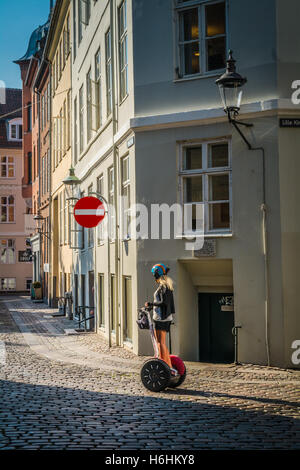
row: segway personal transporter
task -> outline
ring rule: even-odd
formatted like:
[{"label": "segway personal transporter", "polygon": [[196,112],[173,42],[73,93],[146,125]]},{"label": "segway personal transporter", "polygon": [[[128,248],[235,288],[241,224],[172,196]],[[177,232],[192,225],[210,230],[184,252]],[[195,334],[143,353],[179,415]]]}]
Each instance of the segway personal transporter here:
[{"label": "segway personal transporter", "polygon": [[153,392],[159,392],[168,387],[174,388],[180,386],[184,381],[186,377],[186,368],[184,363],[180,357],[170,354],[170,357],[173,369],[177,371],[177,375],[172,375],[171,369],[165,361],[159,358],[159,351],[157,342],[154,331],[154,327],[150,312],[153,307],[144,307],[139,309],[139,315],[138,324],[141,329],[149,329],[150,334],[154,350],[155,357],[147,360],[144,363],[141,370],[141,380],[145,388]]}]

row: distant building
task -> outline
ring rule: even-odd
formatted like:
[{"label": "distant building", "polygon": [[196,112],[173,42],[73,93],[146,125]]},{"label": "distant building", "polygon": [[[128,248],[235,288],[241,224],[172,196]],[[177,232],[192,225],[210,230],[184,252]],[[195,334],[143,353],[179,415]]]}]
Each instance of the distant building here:
[{"label": "distant building", "polygon": [[43,52],[49,27],[50,15],[47,22],[33,31],[30,37],[26,53],[19,59],[15,61],[20,67],[23,90],[24,141],[23,146],[24,172],[23,192],[32,210],[33,216],[38,216],[42,218],[40,222],[40,232],[36,231],[37,223],[33,224],[33,235],[30,239],[33,253],[33,281],[41,281],[44,300],[48,301],[48,271],[46,267],[48,262],[49,250],[48,226],[49,222],[49,193],[50,175],[49,171],[50,155],[50,134],[49,130],[50,122],[50,99],[49,66],[47,62],[43,60]]},{"label": "distant building", "polygon": [[22,90],[6,88],[4,96],[6,101],[0,103],[0,222],[0,293],[16,291],[20,292],[29,291],[32,280],[31,252],[30,247],[26,241],[31,233],[25,230],[26,214],[30,213],[30,197],[22,190],[24,181],[24,174],[22,144],[23,129],[22,118]]}]

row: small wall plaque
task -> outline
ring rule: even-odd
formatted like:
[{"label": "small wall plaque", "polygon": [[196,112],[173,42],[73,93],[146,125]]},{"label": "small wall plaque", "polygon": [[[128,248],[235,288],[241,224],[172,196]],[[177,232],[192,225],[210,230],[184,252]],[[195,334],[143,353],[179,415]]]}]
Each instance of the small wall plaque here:
[{"label": "small wall plaque", "polygon": [[197,257],[209,257],[216,256],[216,239],[205,239],[204,242],[203,247],[199,250],[194,250],[194,256]]}]

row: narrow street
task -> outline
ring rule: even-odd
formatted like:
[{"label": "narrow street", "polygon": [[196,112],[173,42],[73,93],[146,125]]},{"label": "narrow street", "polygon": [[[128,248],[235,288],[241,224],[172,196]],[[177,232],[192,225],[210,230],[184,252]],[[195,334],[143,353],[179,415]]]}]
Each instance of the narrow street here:
[{"label": "narrow street", "polygon": [[125,449],[187,450],[206,449],[300,449],[300,416],[299,412],[300,394],[300,372],[248,365],[239,366],[187,363],[188,378],[179,389],[156,394],[146,391],[141,384],[139,377],[139,368],[144,358],[137,358],[132,354],[115,347],[109,354],[99,335],[92,334],[76,336],[68,336],[62,333],[65,320],[49,318],[49,310],[42,304],[34,304],[26,297],[7,297],[0,300],[0,358],[1,384],[0,449]]}]

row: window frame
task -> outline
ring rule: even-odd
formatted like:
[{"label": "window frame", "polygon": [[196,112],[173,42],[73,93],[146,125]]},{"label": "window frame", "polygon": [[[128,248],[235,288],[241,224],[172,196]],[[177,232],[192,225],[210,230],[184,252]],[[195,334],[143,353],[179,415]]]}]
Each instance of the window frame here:
[{"label": "window frame", "polygon": [[[11,224],[17,223],[16,222],[16,215],[15,211],[16,205],[16,197],[12,194],[8,195],[0,195],[0,223]],[[6,219],[9,218],[9,207],[13,207],[13,219],[12,221],[6,220],[7,221],[2,221],[2,206],[4,206],[7,208],[6,215],[7,216]],[[8,204],[8,201],[9,197],[13,197],[14,201],[13,204]],[[7,198],[7,200],[6,204],[2,204],[2,197],[5,198],[3,197]]]},{"label": "window frame", "polygon": [[[16,262],[16,239],[6,238],[2,238],[1,236],[0,243],[0,264],[4,265],[8,265],[15,264]],[[2,260],[2,249],[6,249],[7,250],[8,248],[12,248],[13,252],[13,261],[11,262],[8,261],[8,252],[5,253],[6,260],[4,263]],[[4,246],[3,247],[2,243],[4,239],[6,241],[6,245]],[[12,242],[12,246],[10,247],[8,242],[10,241]]]},{"label": "window frame", "polygon": [[[111,36],[111,28],[108,28],[108,29],[105,34],[105,61],[106,83],[106,117],[108,118],[111,116],[112,112],[112,78],[113,80],[112,73],[112,64],[111,49],[112,45]],[[108,83],[110,83],[110,87],[109,88]]]},{"label": "window frame", "polygon": [[[183,80],[209,76],[219,75],[227,68],[225,63],[223,68],[211,70],[207,70],[206,31],[205,24],[206,26],[205,9],[206,6],[221,3],[225,3],[225,54],[228,49],[228,0],[193,0],[181,3],[177,0],[176,4],[174,8],[175,12],[175,22],[176,26],[175,30],[176,58],[175,73],[179,76],[175,76],[175,80]],[[192,74],[185,74],[184,57],[181,56],[181,45],[192,41],[180,41],[180,13],[187,10],[193,9],[194,8],[198,8],[198,18],[199,36],[198,40],[200,57],[199,64],[199,72]]]},{"label": "window frame", "polygon": [[[184,187],[184,179],[191,177],[202,176],[202,202],[199,201],[198,204],[204,204],[204,235],[232,234],[233,229],[232,212],[232,207],[233,203],[232,196],[232,142],[230,138],[222,138],[224,137],[215,139],[180,143],[179,148],[178,177],[178,199],[183,208],[185,202]],[[223,175],[228,174],[228,182],[229,200],[219,201],[210,201],[209,196],[209,177],[213,175]],[[227,202],[229,203],[229,227],[212,229],[210,227],[210,213],[209,209],[212,204],[218,203]],[[208,149],[210,145],[227,143],[228,147],[228,166],[218,167],[208,167]],[[198,147],[202,146],[202,169],[190,170],[185,170],[183,166],[185,151],[186,148]],[[184,235],[190,235],[190,232],[185,232]]]},{"label": "window frame", "polygon": [[[0,280],[0,290],[1,292],[10,291],[16,291],[16,278],[14,277],[1,277]],[[14,281],[14,286],[15,287],[11,288],[2,289],[2,280],[6,280],[4,279],[9,279],[9,280],[13,279]]]},{"label": "window frame", "polygon": [[[0,162],[0,167],[1,165],[0,172],[0,178],[4,178],[13,179],[16,177],[16,172],[15,157],[11,155],[1,155]],[[13,169],[13,176],[9,176],[9,167],[12,167]],[[5,167],[6,171],[6,175],[4,176],[2,176],[2,167]],[[13,159],[13,162],[9,162],[8,159],[11,158]],[[1,161],[3,160],[1,159],[6,158],[6,162]]]},{"label": "window frame", "polygon": [[[127,14],[127,0],[123,0],[121,4],[119,5],[118,10],[118,35],[119,57],[119,89],[120,94],[119,98],[120,100],[120,104],[125,100],[128,95],[128,37]],[[122,56],[122,47],[124,43],[126,51],[126,60],[124,63],[123,69],[121,66],[122,62],[121,58]],[[125,71],[125,85],[124,92],[122,95],[122,75]],[[122,17],[124,20],[124,29],[121,34],[121,21]]]}]

